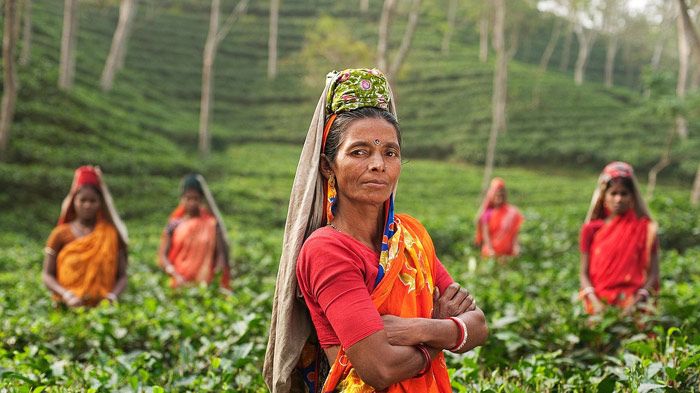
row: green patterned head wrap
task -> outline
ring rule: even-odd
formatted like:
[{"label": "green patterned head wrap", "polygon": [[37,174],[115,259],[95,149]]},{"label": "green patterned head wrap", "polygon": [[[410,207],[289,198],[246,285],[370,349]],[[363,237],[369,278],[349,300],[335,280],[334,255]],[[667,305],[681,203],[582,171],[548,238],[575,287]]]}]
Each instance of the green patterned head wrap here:
[{"label": "green patterned head wrap", "polygon": [[326,102],[326,111],[327,115],[340,113],[366,107],[374,107],[385,110],[389,110],[390,100],[390,93],[388,83],[383,73],[376,69],[347,69],[339,72],[335,71],[331,72],[326,76],[333,81],[328,91]]}]

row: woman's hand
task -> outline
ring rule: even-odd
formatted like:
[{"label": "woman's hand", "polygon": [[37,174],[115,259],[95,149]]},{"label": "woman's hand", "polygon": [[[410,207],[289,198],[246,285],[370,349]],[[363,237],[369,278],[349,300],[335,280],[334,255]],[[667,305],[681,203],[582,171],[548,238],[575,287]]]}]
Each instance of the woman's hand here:
[{"label": "woman's hand", "polygon": [[69,290],[66,290],[62,295],[62,297],[66,305],[70,307],[77,307],[83,305],[83,303],[82,299],[73,293]]},{"label": "woman's hand", "polygon": [[460,315],[468,311],[472,311],[476,309],[476,304],[471,294],[467,290],[456,283],[453,283],[447,287],[444,294],[440,294],[439,290],[436,286],[434,294],[433,319],[443,319]]},{"label": "woman's hand", "polygon": [[389,344],[396,346],[409,346],[421,344],[423,340],[419,333],[422,330],[419,328],[420,318],[403,318],[392,315],[383,315],[382,319],[384,323],[384,329],[387,335]]},{"label": "woman's hand", "polygon": [[588,294],[586,298],[587,298],[590,303],[591,307],[592,314],[598,314],[602,312],[604,308],[603,304],[600,300],[595,294],[591,293],[592,294]]}]

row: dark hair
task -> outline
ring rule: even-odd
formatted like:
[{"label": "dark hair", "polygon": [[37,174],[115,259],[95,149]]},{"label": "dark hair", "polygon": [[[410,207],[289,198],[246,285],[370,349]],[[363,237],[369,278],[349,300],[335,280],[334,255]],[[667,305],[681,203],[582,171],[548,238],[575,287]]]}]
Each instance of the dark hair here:
[{"label": "dark hair", "polygon": [[88,188],[92,190],[96,193],[97,193],[100,198],[103,198],[102,193],[100,189],[97,185],[89,183],[87,183],[82,185],[77,189],[76,194],[76,195],[83,189]]},{"label": "dark hair", "polygon": [[189,190],[193,190],[197,192],[202,196],[204,196],[203,188],[198,178],[197,174],[188,174],[184,179],[182,183],[182,188],[181,193],[183,196],[185,192]]},{"label": "dark hair", "polygon": [[617,177],[608,181],[606,185],[606,191],[611,187],[613,183],[617,183],[622,185],[629,193],[633,194],[634,192],[634,186],[631,178],[627,177]]},{"label": "dark hair", "polygon": [[323,152],[330,162],[333,162],[337,154],[338,148],[342,142],[345,133],[352,123],[358,120],[367,119],[382,119],[387,121],[395,128],[399,145],[401,145],[401,134],[399,124],[396,118],[391,112],[373,107],[365,107],[338,114],[333,123],[326,139],[325,148]]}]

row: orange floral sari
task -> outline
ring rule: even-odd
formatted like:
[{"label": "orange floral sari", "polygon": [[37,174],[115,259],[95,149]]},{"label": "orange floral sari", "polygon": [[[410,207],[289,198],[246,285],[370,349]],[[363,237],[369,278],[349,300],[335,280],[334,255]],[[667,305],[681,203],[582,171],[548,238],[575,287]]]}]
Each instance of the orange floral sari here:
[{"label": "orange floral sari", "polygon": [[[433,298],[434,284],[433,277],[435,254],[432,242],[424,227],[412,217],[404,215],[397,215],[395,220],[396,232],[389,240],[388,256],[379,260],[386,273],[371,295],[372,301],[381,315],[389,314],[407,318],[414,317],[431,318],[433,309]],[[386,391],[390,393],[401,392],[452,392],[443,353],[441,353],[433,359],[430,371],[420,377],[405,380],[390,386]],[[323,392],[328,393],[336,391],[357,393],[374,392],[375,390],[361,380],[345,355],[345,349],[341,347],[323,387]]]}]

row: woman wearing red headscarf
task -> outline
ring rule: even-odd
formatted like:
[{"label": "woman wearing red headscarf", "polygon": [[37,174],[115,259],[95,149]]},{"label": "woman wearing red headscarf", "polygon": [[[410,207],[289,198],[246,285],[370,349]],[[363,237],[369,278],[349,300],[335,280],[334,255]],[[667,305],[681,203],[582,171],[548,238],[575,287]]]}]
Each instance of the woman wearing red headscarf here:
[{"label": "woman wearing red headscarf", "polygon": [[126,286],[127,252],[126,248],[128,240],[126,229],[115,210],[111,196],[101,177],[100,167],[84,166],[76,170],[70,192],[63,202],[58,224],[51,233],[46,246],[43,273],[43,282],[53,294],[54,299],[70,307],[85,306],[95,306],[103,300],[115,301]]},{"label": "woman wearing red headscarf", "polygon": [[475,243],[481,247],[482,257],[496,257],[502,260],[510,256],[515,256],[519,254],[519,245],[517,241],[517,236],[524,217],[515,206],[508,203],[505,182],[500,178],[493,178],[477,215]]},{"label": "woman wearing red headscarf", "polygon": [[646,301],[658,289],[659,269],[657,226],[651,219],[646,205],[641,197],[631,166],[623,162],[613,162],[606,166],[599,178],[599,184],[593,195],[592,202],[580,235],[581,267],[580,279],[581,285],[580,297],[584,302],[586,311],[591,314],[599,313],[604,308],[604,304],[614,305],[628,312],[637,305]]}]

